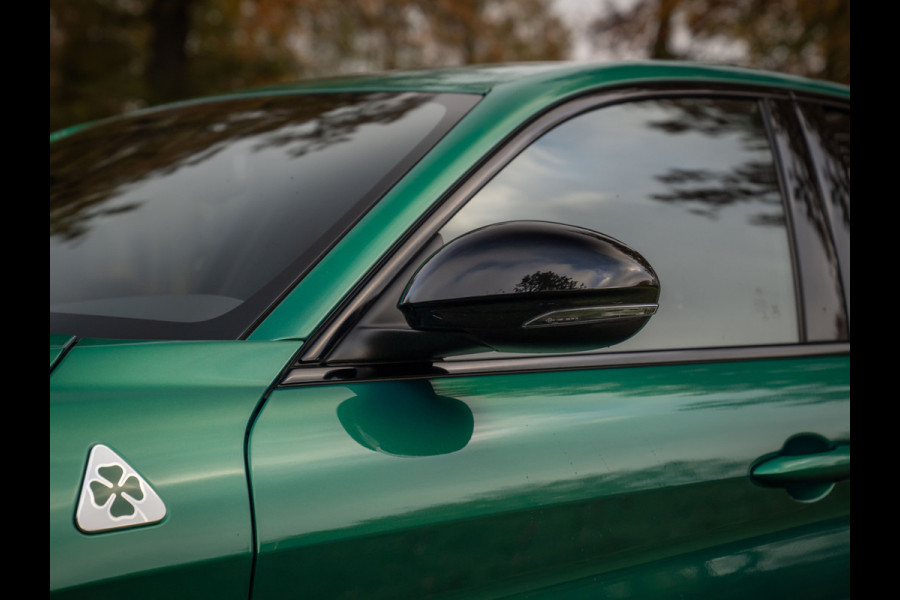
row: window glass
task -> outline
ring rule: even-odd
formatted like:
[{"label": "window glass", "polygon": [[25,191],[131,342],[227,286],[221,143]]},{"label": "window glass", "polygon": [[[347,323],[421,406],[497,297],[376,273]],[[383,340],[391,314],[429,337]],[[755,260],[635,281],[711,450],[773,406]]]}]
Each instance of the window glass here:
[{"label": "window glass", "polygon": [[686,98],[648,100],[607,107],[577,116],[542,136],[496,175],[440,231],[445,243],[480,226],[511,220],[541,220],[581,226],[617,238],[643,255],[655,269],[661,281],[660,310],[634,338],[614,347],[613,351],[768,344],[798,342],[798,331],[794,285],[784,211],[769,143],[756,102],[746,100]]},{"label": "window glass", "polygon": [[198,103],[110,120],[52,141],[50,148],[50,291],[51,329],[58,333],[117,338],[228,339],[240,335],[358,218],[478,100],[477,95],[372,93],[368,94],[317,94],[256,97]]},{"label": "window glass", "polygon": [[810,148],[816,167],[828,215],[841,269],[845,299],[848,315],[850,304],[850,111],[838,108],[807,103],[800,106],[810,140]]}]

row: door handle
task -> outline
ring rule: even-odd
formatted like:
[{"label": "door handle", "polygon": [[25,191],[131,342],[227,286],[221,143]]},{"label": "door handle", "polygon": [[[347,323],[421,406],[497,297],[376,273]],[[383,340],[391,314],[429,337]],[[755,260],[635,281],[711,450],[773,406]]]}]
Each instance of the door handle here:
[{"label": "door handle", "polygon": [[796,483],[818,483],[839,481],[850,477],[850,447],[846,443],[835,447],[831,450],[819,453],[789,456],[780,455],[761,462],[751,472],[752,476],[761,483],[772,486],[783,487]]},{"label": "door handle", "polygon": [[803,502],[814,502],[827,496],[834,487],[836,482],[850,478],[850,443],[833,444],[818,434],[805,433],[791,437],[778,452],[761,457],[750,468],[750,478],[760,486],[783,488],[795,500]]}]

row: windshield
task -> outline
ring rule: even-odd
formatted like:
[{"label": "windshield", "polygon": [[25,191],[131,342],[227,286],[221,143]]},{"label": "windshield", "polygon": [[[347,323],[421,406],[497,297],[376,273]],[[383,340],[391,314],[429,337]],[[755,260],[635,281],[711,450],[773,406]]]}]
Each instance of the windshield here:
[{"label": "windshield", "polygon": [[367,93],[363,94],[318,94],[251,97],[186,105],[105,122],[62,137],[50,144],[50,294],[51,332],[95,337],[155,339],[233,339],[241,336],[380,197],[479,99],[476,95]]}]

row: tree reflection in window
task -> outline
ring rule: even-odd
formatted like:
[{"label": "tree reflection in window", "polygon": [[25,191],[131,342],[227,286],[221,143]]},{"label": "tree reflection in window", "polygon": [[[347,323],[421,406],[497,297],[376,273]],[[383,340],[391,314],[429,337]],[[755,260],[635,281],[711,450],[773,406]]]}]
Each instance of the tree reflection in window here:
[{"label": "tree reflection in window", "polygon": [[202,165],[243,140],[252,141],[251,152],[281,148],[285,157],[298,158],[353,139],[362,126],[393,123],[431,98],[427,95],[367,94],[323,94],[317,95],[248,98],[196,104],[99,124],[62,139],[50,146],[50,235],[71,240],[85,234],[92,220],[141,208],[141,201],[110,206],[105,203],[143,181],[171,175],[182,168]]},{"label": "tree reflection in window", "polygon": [[[799,340],[794,283],[783,202],[770,141],[757,100],[743,98],[690,96],[636,100],[602,107],[570,118],[541,136],[500,171],[440,230],[446,241],[479,227],[510,220],[541,220],[576,225],[616,238],[642,254],[650,263],[660,278],[659,311],[635,337],[613,347],[611,351],[790,343]],[[522,280],[521,289],[534,289],[538,281]]]},{"label": "tree reflection in window", "polygon": [[[776,175],[771,160],[760,161],[749,159],[752,153],[769,153],[769,143],[754,105],[750,105],[745,101],[696,99],[692,101],[678,100],[661,100],[656,102],[667,110],[667,118],[647,121],[647,126],[664,132],[668,135],[697,134],[712,138],[733,135],[739,136],[740,143],[747,155],[747,160],[735,163],[725,170],[671,168],[663,173],[656,174],[654,178],[666,186],[666,192],[651,194],[653,199],[663,202],[680,202],[690,204],[690,211],[716,220],[721,209],[739,202],[757,203],[762,210],[766,205],[774,208],[773,212],[759,212],[747,217],[750,224],[766,226],[783,226],[784,220]],[[748,112],[747,107],[755,108]]]}]

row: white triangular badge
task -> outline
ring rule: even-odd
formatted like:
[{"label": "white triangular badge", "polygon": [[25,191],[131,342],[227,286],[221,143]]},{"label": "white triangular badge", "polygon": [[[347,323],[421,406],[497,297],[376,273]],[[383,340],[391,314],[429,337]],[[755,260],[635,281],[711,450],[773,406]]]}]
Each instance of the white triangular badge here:
[{"label": "white triangular badge", "polygon": [[116,453],[105,445],[97,444],[91,450],[82,483],[78,505],[76,511],[76,524],[83,532],[97,532],[154,523],[163,519],[166,514],[166,507],[158,495],[142,477]]}]

